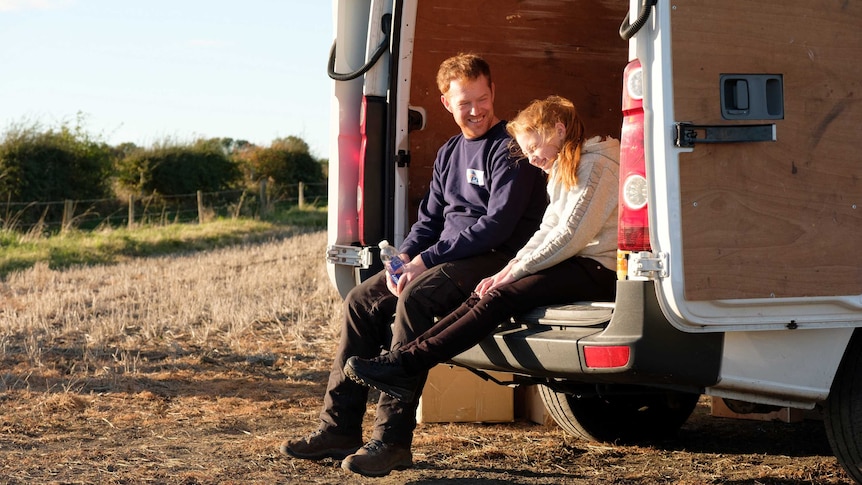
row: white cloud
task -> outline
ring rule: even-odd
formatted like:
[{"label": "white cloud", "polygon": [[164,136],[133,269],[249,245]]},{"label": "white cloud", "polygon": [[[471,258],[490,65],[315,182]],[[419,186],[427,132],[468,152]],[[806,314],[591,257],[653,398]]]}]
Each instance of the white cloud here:
[{"label": "white cloud", "polygon": [[51,10],[60,9],[72,4],[74,0],[0,0],[0,12],[35,10]]}]

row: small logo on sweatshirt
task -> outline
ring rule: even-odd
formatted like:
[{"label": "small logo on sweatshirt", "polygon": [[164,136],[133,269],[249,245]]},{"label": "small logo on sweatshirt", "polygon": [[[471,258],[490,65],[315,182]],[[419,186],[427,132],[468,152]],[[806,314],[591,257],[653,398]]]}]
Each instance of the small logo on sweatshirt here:
[{"label": "small logo on sweatshirt", "polygon": [[485,186],[485,178],[484,171],[480,170],[471,169],[467,169],[466,172],[467,179],[469,183],[474,185],[481,186]]}]

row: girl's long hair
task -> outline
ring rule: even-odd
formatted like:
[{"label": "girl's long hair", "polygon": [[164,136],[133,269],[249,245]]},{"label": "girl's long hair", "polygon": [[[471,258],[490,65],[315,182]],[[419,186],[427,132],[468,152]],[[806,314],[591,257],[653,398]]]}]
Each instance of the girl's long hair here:
[{"label": "girl's long hair", "polygon": [[517,114],[514,119],[507,123],[506,129],[511,136],[515,137],[517,133],[536,132],[545,144],[555,136],[557,123],[564,125],[566,130],[562,140],[557,164],[556,177],[568,190],[577,184],[577,171],[580,158],[584,135],[584,126],[573,103],[564,97],[553,95],[541,100],[535,100]]}]

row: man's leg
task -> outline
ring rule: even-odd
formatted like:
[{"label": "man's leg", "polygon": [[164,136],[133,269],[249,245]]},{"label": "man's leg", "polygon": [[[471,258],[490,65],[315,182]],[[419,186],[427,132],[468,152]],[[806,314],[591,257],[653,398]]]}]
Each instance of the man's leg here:
[{"label": "man's leg", "polygon": [[326,457],[341,458],[355,451],[362,443],[362,420],[366,407],[368,389],[352,381],[344,375],[343,370],[346,360],[353,355],[369,358],[379,355],[382,349],[388,348],[390,337],[390,324],[397,300],[387,288],[384,280],[385,272],[381,272],[362,283],[349,292],[343,303],[344,320],[337,349],[333,361],[323,405],[320,415],[321,422],[319,431],[305,437],[285,442],[281,447],[283,452],[299,458],[318,459]]},{"label": "man's leg", "polygon": [[320,416],[324,429],[342,434],[360,435],[362,419],[365,411],[368,389],[352,381],[344,375],[343,370],[346,360],[353,355],[373,357],[378,355],[389,346],[390,332],[390,324],[397,300],[387,288],[384,280],[385,272],[381,272],[367,280],[349,292],[343,304],[344,320],[339,342],[332,365],[323,407]]},{"label": "man's leg", "polygon": [[[390,351],[411,341],[433,326],[437,318],[444,317],[466,300],[481,279],[498,271],[508,263],[511,255],[499,252],[491,252],[475,257],[442,264],[430,269],[425,275],[409,287],[410,291],[400,297],[397,305]],[[374,437],[386,443],[398,443],[410,447],[416,423],[415,415],[419,397],[412,403],[403,403],[383,393],[378,402],[374,433]],[[422,384],[428,376],[426,371],[422,376]]]},{"label": "man's leg", "polygon": [[413,401],[417,392],[421,391],[421,381],[428,369],[437,364],[448,360],[478,343],[498,326],[516,314],[537,306],[581,300],[613,300],[616,278],[615,272],[604,268],[594,261],[577,257],[490,291],[481,299],[473,293],[468,300],[417,338],[394,351],[370,360],[350,359],[346,369],[352,378],[378,389],[405,402]]},{"label": "man's leg", "polygon": [[[406,287],[398,299],[392,331],[392,343],[390,349],[394,349],[418,336],[433,325],[436,317],[444,316],[467,298],[480,279],[497,271],[509,261],[509,255],[493,252],[485,255],[440,265],[429,269]],[[342,467],[353,472],[367,476],[384,476],[395,470],[412,467],[412,435],[416,425],[415,415],[419,397],[411,403],[403,403],[381,392],[377,408],[374,432],[371,440],[356,453],[345,458]],[[426,372],[420,377],[423,383],[427,376]]]}]

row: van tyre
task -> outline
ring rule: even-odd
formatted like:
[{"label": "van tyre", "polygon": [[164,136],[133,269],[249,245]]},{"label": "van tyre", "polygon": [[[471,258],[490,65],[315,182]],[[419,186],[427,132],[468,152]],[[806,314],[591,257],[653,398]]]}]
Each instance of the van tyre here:
[{"label": "van tyre", "polygon": [[833,381],[829,397],[824,406],[824,421],[829,442],[838,461],[850,476],[858,483],[862,483],[862,334],[858,329],[844,354],[843,360]]},{"label": "van tyre", "polygon": [[539,389],[541,398],[546,408],[556,422],[567,432],[584,440],[621,443],[658,440],[673,437],[690,416],[697,404],[700,395],[673,391],[652,390],[641,393],[628,392],[616,394],[577,396],[557,391],[540,384]]}]

